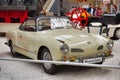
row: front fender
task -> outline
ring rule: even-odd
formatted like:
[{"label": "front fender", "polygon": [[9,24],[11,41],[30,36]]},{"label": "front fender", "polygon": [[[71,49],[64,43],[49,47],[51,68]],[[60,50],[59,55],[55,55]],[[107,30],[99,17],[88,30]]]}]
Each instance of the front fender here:
[{"label": "front fender", "polygon": [[[46,40],[40,40],[40,42],[36,41],[39,42],[37,44],[37,48],[35,48],[39,50],[38,51],[37,53],[39,53],[40,46],[41,48],[43,46],[48,48],[51,54],[53,60],[61,60],[61,59],[63,55],[60,51],[60,44],[61,46],[60,42],[59,42],[56,40],[49,40],[48,42],[48,39],[44,39]],[[42,43],[41,44],[41,42],[42,42]]]}]

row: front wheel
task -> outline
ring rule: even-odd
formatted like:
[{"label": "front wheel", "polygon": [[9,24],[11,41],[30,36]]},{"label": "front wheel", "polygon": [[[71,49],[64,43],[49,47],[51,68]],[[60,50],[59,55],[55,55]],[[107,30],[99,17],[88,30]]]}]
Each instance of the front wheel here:
[{"label": "front wheel", "polygon": [[[50,74],[55,74],[56,72],[56,65],[54,64],[48,63],[44,63],[42,64],[43,66],[44,71]],[[44,48],[42,52],[41,59],[44,60],[52,61],[52,58],[50,52],[47,48]]]}]

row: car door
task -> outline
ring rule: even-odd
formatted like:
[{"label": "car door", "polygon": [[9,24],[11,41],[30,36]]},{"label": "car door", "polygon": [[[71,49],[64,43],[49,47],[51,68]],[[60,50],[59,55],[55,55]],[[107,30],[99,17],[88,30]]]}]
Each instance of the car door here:
[{"label": "car door", "polygon": [[34,37],[36,33],[35,20],[31,19],[32,20],[28,20],[23,23],[20,27],[17,33],[18,45],[20,48],[22,52],[22,54],[27,56],[32,57],[34,54],[34,48],[33,44],[34,42],[34,38],[32,37]]}]

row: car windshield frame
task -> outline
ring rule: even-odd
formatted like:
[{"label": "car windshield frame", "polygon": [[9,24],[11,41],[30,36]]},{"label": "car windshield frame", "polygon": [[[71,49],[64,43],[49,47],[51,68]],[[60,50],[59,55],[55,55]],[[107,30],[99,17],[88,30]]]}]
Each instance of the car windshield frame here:
[{"label": "car windshield frame", "polygon": [[[48,17],[46,18],[39,18],[37,21],[37,25],[36,23],[38,30],[38,31],[49,30],[62,29],[67,29],[74,28],[75,27],[74,23],[71,22],[68,18],[60,17],[54,17],[50,18],[52,17]],[[43,23],[44,22],[46,23]],[[50,23],[50,24],[49,25],[49,23]],[[43,30],[43,28],[44,28],[44,29]]]}]

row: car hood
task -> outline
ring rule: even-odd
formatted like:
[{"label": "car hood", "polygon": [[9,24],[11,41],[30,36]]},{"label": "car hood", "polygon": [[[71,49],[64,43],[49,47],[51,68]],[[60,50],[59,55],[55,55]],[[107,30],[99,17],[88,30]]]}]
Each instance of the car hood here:
[{"label": "car hood", "polygon": [[[82,31],[75,29],[57,29],[59,30],[48,31],[47,37],[50,38],[50,37],[55,39],[56,40],[60,40],[65,42],[66,44],[71,45],[75,44],[76,42],[76,46],[78,44],[82,44],[86,43],[89,44],[93,44],[91,43],[95,44],[96,41],[98,44],[98,40],[99,42],[103,42],[103,37],[101,37],[88,33],[86,33]],[[100,39],[102,40],[99,40]]]}]

